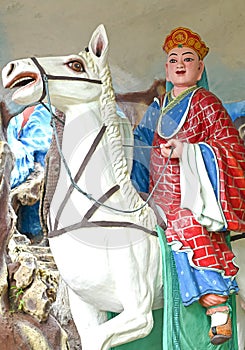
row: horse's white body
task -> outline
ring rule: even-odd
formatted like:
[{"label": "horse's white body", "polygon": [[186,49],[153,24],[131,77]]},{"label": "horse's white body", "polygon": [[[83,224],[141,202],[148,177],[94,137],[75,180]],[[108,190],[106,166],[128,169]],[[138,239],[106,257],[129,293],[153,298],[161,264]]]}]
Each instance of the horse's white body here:
[{"label": "horse's white body", "polygon": [[[100,206],[88,221],[112,221],[119,222],[118,227],[107,227],[95,226],[91,228],[81,228],[50,239],[50,246],[59,270],[69,289],[69,297],[72,314],[81,338],[83,350],[104,350],[148,335],[153,326],[152,309],[162,307],[162,298],[161,257],[158,238],[138,228],[120,226],[120,222],[128,222],[151,230],[155,230],[156,216],[148,205],[138,211],[126,214]],[[101,79],[104,84],[76,81],[67,84],[63,81],[49,81],[49,90],[52,104],[66,114],[66,123],[63,136],[62,150],[73,179],[103,124],[107,126],[106,131],[77,184],[84,191],[98,199],[112,187],[119,183],[120,187],[105,203],[113,208],[130,211],[142,206],[144,202],[131,184],[130,173],[132,157],[128,154],[126,159],[121,135],[126,136],[125,143],[132,142],[132,132],[128,121],[117,116],[109,69],[107,63],[108,42],[104,27],[100,25],[93,35],[89,44],[89,51],[67,57],[39,58],[39,62],[46,72],[51,74],[81,77],[92,79]],[[16,102],[22,104],[29,104],[39,100],[43,90],[43,83],[39,71],[29,58],[16,62],[15,76],[20,79],[25,76],[32,76],[35,81],[19,89],[13,97]],[[58,229],[80,222],[95,202],[74,189],[60,217]],[[60,176],[51,206],[51,231],[59,207],[71,182],[62,162]],[[121,314],[105,323],[107,315],[106,310]],[[81,72],[76,71],[81,63]]]},{"label": "horse's white body", "polygon": [[[96,224],[92,229],[88,227],[79,228],[50,239],[50,246],[61,275],[69,287],[69,298],[72,313],[81,338],[83,350],[107,350],[113,347],[148,335],[152,328],[152,309],[162,307],[162,275],[161,254],[158,239],[133,225],[151,230],[155,230],[156,218],[152,210],[147,206],[133,213],[125,213],[100,206],[88,217],[88,221],[130,222],[132,226],[105,227]],[[106,125],[106,131],[77,183],[80,189],[98,199],[118,183],[120,187],[104,204],[122,210],[130,211],[141,207],[144,203],[133,187],[130,180],[131,156],[124,151],[122,136],[127,139],[126,143],[132,141],[131,128],[127,121],[117,116],[109,69],[107,63],[108,40],[103,26],[99,26],[92,36],[89,45],[89,52],[84,51],[78,55],[59,57],[38,58],[38,61],[48,74],[95,79],[102,79],[102,85],[83,81],[74,81],[70,83],[58,80],[50,80],[49,85],[51,103],[66,114],[66,124],[64,130],[62,149],[73,179],[102,126]],[[43,82],[39,70],[30,58],[11,62],[3,70],[3,82],[5,87],[10,87],[15,83],[30,77],[34,80],[17,90],[12,97],[15,102],[21,104],[29,104],[39,101],[43,92]],[[60,216],[57,230],[77,223],[83,219],[95,202],[74,188]],[[71,183],[63,162],[58,183],[51,205],[50,229],[53,229],[58,210]],[[106,312],[109,310],[121,314],[106,322]]]}]

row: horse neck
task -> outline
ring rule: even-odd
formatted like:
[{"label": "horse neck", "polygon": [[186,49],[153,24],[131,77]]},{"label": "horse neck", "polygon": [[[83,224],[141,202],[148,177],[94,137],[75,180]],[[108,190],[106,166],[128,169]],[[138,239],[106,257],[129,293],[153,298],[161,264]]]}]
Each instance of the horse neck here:
[{"label": "horse neck", "polygon": [[[91,133],[91,130],[97,130],[101,127],[100,106],[99,100],[93,101],[88,103],[84,103],[73,105],[68,105],[62,110],[66,116],[65,121],[65,125],[63,133],[63,139],[68,138],[77,138],[77,142],[90,133]],[[71,133],[71,131],[75,128],[79,129],[79,132]]]},{"label": "horse neck", "polygon": [[73,104],[65,106],[63,110],[66,117],[65,121],[65,125],[70,124],[68,123],[77,119],[81,119],[81,121],[85,122],[85,118],[90,115],[94,115],[93,120],[95,116],[99,123],[100,119],[100,104],[99,99],[97,100],[73,105]]},{"label": "horse neck", "polygon": [[[127,161],[124,153],[122,136],[120,126],[122,119],[116,114],[116,105],[114,92],[112,87],[112,83],[109,68],[107,65],[101,72],[100,78],[102,82],[102,91],[99,102],[97,101],[77,106],[71,106],[65,111],[66,117],[66,125],[71,120],[78,120],[80,125],[81,133],[78,137],[82,138],[95,130],[99,131],[104,124],[107,127],[104,135],[104,144],[110,146],[106,148],[109,152],[104,159],[107,159],[107,164],[102,165],[102,169],[103,171],[109,163],[114,174],[114,181],[109,185],[113,186],[117,183],[120,187],[120,193],[124,201],[119,201],[121,205],[126,205],[120,209],[134,209],[137,207],[142,206],[143,202],[133,186],[130,179],[130,175],[128,171]],[[154,221],[149,214],[148,210],[143,209],[133,215],[135,222],[146,222],[146,227],[148,227],[148,222]],[[69,140],[72,136],[72,142],[75,135],[68,133],[68,151],[71,149]],[[84,143],[82,146],[83,150],[88,146]],[[96,171],[100,175],[100,171],[97,166]],[[153,225],[150,223],[149,228]]]},{"label": "horse neck", "polygon": [[113,91],[111,76],[108,64],[101,70],[99,78],[102,80],[101,91],[101,95],[98,99],[85,102],[81,102],[80,104],[72,104],[63,106],[62,109],[66,116],[66,125],[78,118],[82,120],[83,126],[86,130],[86,126],[88,119],[93,122],[95,126],[109,125],[118,123],[118,118],[116,114],[116,106],[114,90]]},{"label": "horse neck", "polygon": [[[120,126],[121,118],[117,115],[115,98],[109,66],[107,64],[100,72],[100,78],[102,82],[101,90],[102,90],[99,100],[83,104],[70,106],[65,112],[66,116],[66,125],[75,120],[78,129],[80,124],[81,133],[77,137],[77,143],[79,143],[79,138],[91,134],[91,131],[94,131],[94,138],[103,125],[107,127],[103,137],[105,144],[110,145],[109,152],[106,157],[108,164],[103,164],[104,169],[106,165],[111,164],[116,183],[119,184],[122,192],[121,194],[124,198],[128,198],[130,206],[134,207],[134,204],[139,203],[139,197],[131,183],[124,151]],[[68,131],[67,136],[68,140],[72,138],[73,143],[75,135]],[[69,148],[69,141],[65,143]],[[87,147],[85,143],[83,147]],[[64,134],[66,133],[66,128]],[[99,172],[98,167],[97,170]]]}]

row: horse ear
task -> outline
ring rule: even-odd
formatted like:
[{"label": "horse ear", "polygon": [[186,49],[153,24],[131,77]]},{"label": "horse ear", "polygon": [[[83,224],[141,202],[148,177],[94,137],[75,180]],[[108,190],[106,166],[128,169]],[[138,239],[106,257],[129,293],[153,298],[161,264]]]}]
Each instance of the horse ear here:
[{"label": "horse ear", "polygon": [[94,58],[98,64],[102,64],[107,60],[108,50],[108,39],[105,28],[103,24],[102,24],[97,27],[97,28],[92,35],[92,36],[89,43],[89,51],[92,55],[93,53]]}]

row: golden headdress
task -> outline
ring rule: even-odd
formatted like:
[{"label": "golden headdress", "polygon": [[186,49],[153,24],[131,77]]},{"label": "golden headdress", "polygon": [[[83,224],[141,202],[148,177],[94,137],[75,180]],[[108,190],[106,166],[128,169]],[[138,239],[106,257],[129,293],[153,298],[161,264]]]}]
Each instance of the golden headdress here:
[{"label": "golden headdress", "polygon": [[193,32],[189,29],[184,27],[178,27],[171,31],[171,32],[166,38],[164,42],[162,47],[165,52],[167,53],[171,50],[176,47],[187,47],[191,48],[195,51],[196,51],[202,61],[205,56],[206,56],[209,50],[209,49],[197,33]]}]

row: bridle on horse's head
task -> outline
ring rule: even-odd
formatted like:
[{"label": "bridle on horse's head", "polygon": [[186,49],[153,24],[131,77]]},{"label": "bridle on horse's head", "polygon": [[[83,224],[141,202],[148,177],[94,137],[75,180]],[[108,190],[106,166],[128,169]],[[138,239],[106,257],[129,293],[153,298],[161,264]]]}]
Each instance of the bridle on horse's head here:
[{"label": "bridle on horse's head", "polygon": [[82,77],[62,76],[58,76],[47,74],[44,69],[38,61],[36,57],[31,57],[31,59],[38,69],[40,73],[43,83],[43,90],[42,95],[39,101],[40,102],[42,102],[45,97],[46,97],[48,89],[48,80],[75,80],[82,81],[90,83],[98,84],[102,84],[102,82],[101,80],[86,78]]}]

